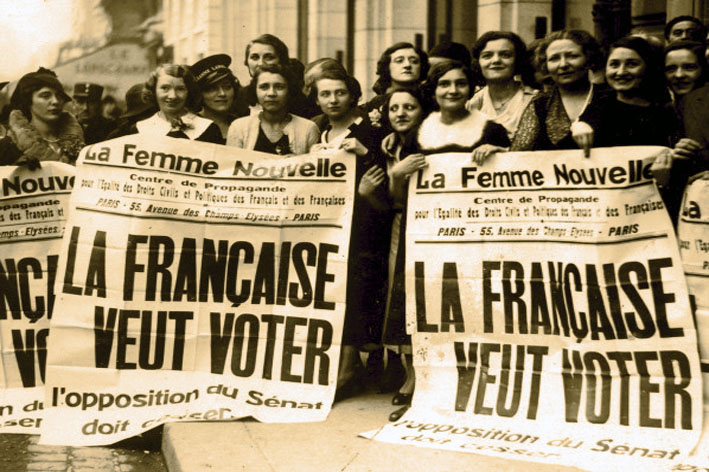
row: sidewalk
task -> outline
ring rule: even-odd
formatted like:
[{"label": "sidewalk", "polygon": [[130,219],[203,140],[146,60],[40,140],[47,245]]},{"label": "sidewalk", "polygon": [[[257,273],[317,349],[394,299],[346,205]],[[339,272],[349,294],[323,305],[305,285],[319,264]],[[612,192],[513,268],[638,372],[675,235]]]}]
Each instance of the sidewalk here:
[{"label": "sidewalk", "polygon": [[164,426],[162,450],[170,472],[230,471],[313,472],[429,472],[448,471],[541,472],[577,472],[581,469],[503,459],[479,455],[382,443],[358,437],[359,433],[376,429],[385,423],[389,414],[396,408],[390,404],[392,394],[365,394],[335,404],[327,420],[319,423],[267,424],[250,421],[215,423],[173,423]]}]

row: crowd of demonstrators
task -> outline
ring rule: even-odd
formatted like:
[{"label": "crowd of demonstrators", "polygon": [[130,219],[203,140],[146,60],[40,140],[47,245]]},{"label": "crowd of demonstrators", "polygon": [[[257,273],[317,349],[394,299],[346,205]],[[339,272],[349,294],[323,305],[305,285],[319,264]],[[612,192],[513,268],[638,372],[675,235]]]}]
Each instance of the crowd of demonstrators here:
[{"label": "crowd of demonstrators", "polygon": [[409,42],[398,42],[385,49],[377,61],[373,98],[360,104],[363,92],[358,81],[334,58],[319,58],[306,65],[289,56],[288,46],[275,35],[262,34],[247,44],[244,60],[251,82],[242,86],[230,69],[232,58],[225,54],[210,55],[192,65],[162,64],[141,84],[135,84],[125,95],[126,111],[119,111],[113,96],[102,97],[102,84],[77,83],[70,98],[53,72],[43,68],[21,77],[1,115],[0,163],[35,168],[48,160],[73,163],[84,145],[134,133],[203,141],[284,156],[343,149],[355,155],[355,191],[351,231],[345,317],[336,401],[361,391],[364,378],[375,382],[381,392],[394,392],[392,420],[396,420],[408,409],[415,387],[410,338],[405,330],[404,245],[408,179],[426,166],[429,153],[467,152],[473,162],[484,166],[487,158],[497,152],[581,149],[592,160],[592,148],[637,145],[666,146],[651,168],[670,215],[676,223],[682,191],[692,178],[709,178],[709,89],[705,25],[695,17],[681,16],[667,22],[664,39],[638,35],[620,38],[605,52],[590,33],[579,30],[560,30],[527,44],[515,33],[505,31],[487,31],[470,46],[448,41],[437,44],[427,53]]}]

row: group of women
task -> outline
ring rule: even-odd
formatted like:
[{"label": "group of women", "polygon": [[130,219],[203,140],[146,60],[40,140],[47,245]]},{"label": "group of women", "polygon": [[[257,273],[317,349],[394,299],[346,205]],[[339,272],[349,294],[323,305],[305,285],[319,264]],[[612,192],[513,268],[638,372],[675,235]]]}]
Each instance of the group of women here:
[{"label": "group of women", "polygon": [[[405,329],[403,269],[406,192],[408,177],[426,166],[426,154],[442,152],[466,152],[479,165],[495,152],[583,148],[588,156],[593,146],[661,145],[672,150],[660,156],[652,167],[671,216],[677,216],[681,191],[691,173],[707,168],[699,157],[700,144],[683,136],[683,98],[704,84],[708,73],[703,44],[680,39],[664,49],[638,35],[619,39],[604,56],[596,40],[585,31],[569,30],[552,33],[530,50],[515,33],[498,31],[484,33],[472,47],[472,64],[462,57],[437,58],[432,67],[425,52],[409,43],[398,43],[385,50],[377,65],[376,97],[360,105],[361,86],[337,61],[322,58],[308,65],[302,74],[295,74],[286,47],[277,37],[264,34],[248,45],[245,58],[252,79],[249,85],[242,88],[229,69],[231,59],[225,55],[210,56],[192,66],[161,65],[144,85],[144,100],[154,108],[154,115],[133,125],[132,132],[193,139],[280,155],[288,155],[342,148],[356,154],[356,191],[350,247],[346,313],[337,395],[339,400],[361,389],[364,367],[360,363],[360,352],[369,351],[369,372],[382,370],[384,364],[401,366],[398,378],[380,383],[382,390],[397,391],[391,403],[400,406],[389,419],[398,420],[410,403],[415,384],[409,339]],[[21,117],[48,149],[48,159],[75,160],[77,147],[57,145],[70,119],[61,109],[68,98],[52,73],[44,70],[23,77],[11,99],[17,110],[12,112],[8,136],[0,141],[3,163],[35,165],[44,158],[28,153],[14,124]]]}]

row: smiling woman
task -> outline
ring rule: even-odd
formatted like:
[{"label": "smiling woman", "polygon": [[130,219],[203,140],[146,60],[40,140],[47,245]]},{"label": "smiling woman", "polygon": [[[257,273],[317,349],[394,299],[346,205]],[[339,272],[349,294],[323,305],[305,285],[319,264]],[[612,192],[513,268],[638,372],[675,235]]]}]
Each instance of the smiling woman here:
[{"label": "smiling woman", "polygon": [[201,95],[195,79],[186,65],[165,64],[160,66],[153,72],[145,83],[142,97],[144,102],[158,108],[158,112],[148,119],[137,122],[133,131],[137,133],[188,139],[206,142],[217,143],[224,142],[218,126],[212,121],[195,114],[201,102]]},{"label": "smiling woman", "polygon": [[470,109],[475,108],[492,117],[506,128],[510,139],[514,137],[523,111],[537,92],[526,85],[533,82],[531,65],[529,64],[527,48],[521,38],[512,32],[491,31],[482,35],[474,45],[472,49],[473,62],[472,69],[477,81],[486,85],[476,93],[466,106]]},{"label": "smiling woman", "polygon": [[541,69],[555,83],[551,91],[538,94],[527,107],[523,113],[512,146],[512,150],[537,150],[572,149],[580,147],[572,133],[572,124],[586,111],[588,106],[598,100],[605,94],[589,81],[589,72],[600,68],[603,60],[599,44],[589,33],[579,30],[565,30],[552,33],[539,48],[539,55],[546,57]]},{"label": "smiling woman", "polygon": [[471,111],[466,108],[466,102],[472,95],[473,85],[473,75],[468,67],[457,61],[450,61],[435,65],[422,87],[425,97],[436,111],[430,114],[421,124],[416,135],[419,152],[426,153],[457,152],[472,152],[472,159],[480,165],[492,152],[503,151],[510,145],[507,132],[503,126],[491,120],[484,114],[475,109]]}]

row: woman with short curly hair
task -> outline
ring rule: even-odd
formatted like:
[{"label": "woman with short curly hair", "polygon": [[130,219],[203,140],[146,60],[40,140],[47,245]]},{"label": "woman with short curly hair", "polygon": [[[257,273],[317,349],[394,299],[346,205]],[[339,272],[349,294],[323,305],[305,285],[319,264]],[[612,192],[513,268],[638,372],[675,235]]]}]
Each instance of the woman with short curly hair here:
[{"label": "woman with short curly hair", "polygon": [[364,111],[369,114],[370,118],[375,126],[379,125],[379,120],[382,114],[382,106],[387,97],[388,93],[398,90],[417,87],[426,79],[429,69],[428,56],[424,51],[408,42],[400,42],[391,46],[384,51],[377,62],[376,73],[378,77],[373,87],[376,96],[363,106]]},{"label": "woman with short curly hair", "polygon": [[156,68],[150,75],[144,86],[142,99],[145,103],[158,108],[158,112],[148,119],[137,122],[134,129],[136,133],[187,139],[215,143],[222,143],[223,139],[218,125],[211,120],[201,117],[196,114],[201,105],[201,93],[194,76],[187,65],[165,64]]},{"label": "woman with short curly hair", "polygon": [[512,150],[542,150],[588,148],[592,133],[586,128],[575,127],[572,134],[572,124],[577,122],[588,106],[608,94],[590,82],[590,72],[599,70],[603,65],[603,56],[598,42],[587,32],[580,30],[562,30],[550,34],[537,52],[545,60],[542,64],[542,73],[550,78],[554,84],[550,91],[537,94],[524,110],[512,143]]},{"label": "woman with short curly hair", "polygon": [[526,46],[520,37],[514,33],[503,31],[491,31],[482,35],[472,47],[472,70],[476,81],[485,85],[467,104],[467,108],[480,110],[505,127],[509,137],[513,138],[523,111],[537,92],[529,86],[534,80]]}]

